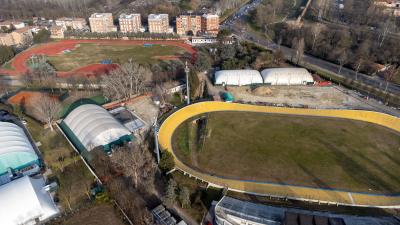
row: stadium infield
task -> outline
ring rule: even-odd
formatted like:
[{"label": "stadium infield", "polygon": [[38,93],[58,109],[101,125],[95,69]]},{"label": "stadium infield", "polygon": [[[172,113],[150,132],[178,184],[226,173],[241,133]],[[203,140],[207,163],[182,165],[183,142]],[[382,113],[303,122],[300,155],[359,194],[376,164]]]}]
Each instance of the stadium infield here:
[{"label": "stadium infield", "polygon": [[[165,120],[160,129],[159,140],[161,147],[170,151],[175,155],[177,168],[213,185],[226,186],[233,190],[264,195],[287,197],[293,199],[308,200],[353,205],[395,207],[400,207],[400,197],[398,188],[399,180],[394,172],[399,170],[398,158],[395,154],[399,147],[400,119],[376,112],[345,110],[322,110],[282,108],[215,102],[203,102],[186,107],[176,112]],[[206,113],[213,115],[207,129],[211,132],[210,137],[217,135],[222,139],[221,130],[231,137],[221,143],[206,140],[203,147],[195,157],[191,155],[185,159],[172,144],[173,134],[178,127],[187,120]],[[252,147],[245,147],[239,151],[233,151],[228,149],[239,149],[238,141],[256,146],[264,144],[274,138],[273,132],[282,133],[287,129],[292,129],[296,134],[285,141],[281,141],[277,144],[290,148],[284,151],[280,149],[268,152],[271,158],[263,154],[264,149],[259,149],[260,153],[250,154],[243,154],[244,150],[251,151]],[[273,126],[268,135],[258,130],[251,131],[251,126],[256,126],[277,121],[280,125]],[[314,149],[310,152],[301,154],[292,154],[301,143],[293,139],[300,138],[308,144],[302,149]],[[231,121],[245,122],[249,119],[254,121],[247,121],[250,127],[245,127],[241,133],[235,131],[235,126],[241,126]],[[351,139],[345,135],[339,135],[337,140],[322,137],[340,132],[348,132],[355,137]],[[219,119],[225,128],[218,130],[213,127],[214,119]],[[309,143],[305,137],[309,136],[321,138],[319,143]],[[341,141],[341,148],[335,150],[328,141]],[[364,151],[357,149],[365,147],[364,142],[377,145],[368,147]],[[311,122],[312,127],[321,127],[316,131],[303,125]],[[346,131],[337,128],[346,123]],[[281,122],[290,115],[294,118],[285,122]],[[210,113],[218,111],[240,111],[236,112]],[[190,164],[194,157],[198,163]],[[391,143],[382,145],[389,138]],[[373,185],[375,189],[369,190],[369,185]],[[215,147],[226,149],[215,151]],[[352,145],[346,142],[354,139]],[[209,169],[222,169],[210,172]],[[355,132],[361,128],[366,131]],[[255,173],[248,172],[257,171],[257,167],[261,170]],[[256,140],[263,136],[264,140]],[[377,138],[385,139],[377,142]],[[324,125],[318,123],[326,121]],[[373,131],[381,134],[369,133]],[[393,145],[398,147],[393,150]],[[348,191],[342,190],[347,187]],[[271,114],[260,114],[260,112]]]}]

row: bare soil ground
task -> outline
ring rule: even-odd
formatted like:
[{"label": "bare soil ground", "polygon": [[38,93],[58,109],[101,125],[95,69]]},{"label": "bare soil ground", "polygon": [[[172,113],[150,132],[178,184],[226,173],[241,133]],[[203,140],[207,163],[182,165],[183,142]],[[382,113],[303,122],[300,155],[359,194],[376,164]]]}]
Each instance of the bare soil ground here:
[{"label": "bare soil ground", "polygon": [[83,210],[74,215],[73,217],[67,220],[64,224],[67,225],[85,224],[86,225],[124,225],[124,224],[115,211],[115,210],[111,205],[105,204],[100,204],[95,206],[88,209]]},{"label": "bare soil ground", "polygon": [[129,103],[125,106],[130,110],[131,110],[147,123],[147,129],[151,127],[155,120],[155,119],[158,115],[159,110],[158,106],[153,103],[150,96],[146,96],[146,97],[141,98],[138,100],[131,103]]},{"label": "bare soil ground", "polygon": [[[333,87],[303,86],[262,86],[256,89],[252,89],[250,86],[244,86],[240,87],[228,87],[228,91],[232,93],[237,101],[254,102],[265,102],[279,104],[286,104],[294,106],[306,106],[314,108],[336,108],[341,109],[350,108],[371,109],[371,107],[363,102]],[[224,91],[223,87],[216,87],[219,91]]]}]

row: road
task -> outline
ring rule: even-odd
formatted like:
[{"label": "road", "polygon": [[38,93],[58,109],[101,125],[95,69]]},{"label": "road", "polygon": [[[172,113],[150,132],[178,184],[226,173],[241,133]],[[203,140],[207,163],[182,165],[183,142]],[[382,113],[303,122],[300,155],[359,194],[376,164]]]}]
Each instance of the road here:
[{"label": "road", "polygon": [[[290,60],[295,54],[295,50],[284,46],[279,46],[272,41],[264,38],[261,38],[256,35],[241,29],[239,23],[245,23],[245,18],[247,13],[258,6],[262,2],[259,0],[254,0],[249,3],[241,8],[234,14],[223,23],[221,25],[222,28],[227,28],[231,30],[239,39],[247,40],[248,41],[253,42],[273,51],[280,49],[284,54],[286,59]],[[341,74],[337,74],[340,66],[338,65],[313,56],[306,54],[305,53],[302,62],[309,65],[326,70],[344,78],[352,79],[356,79],[356,71],[346,68],[342,68]],[[367,85],[382,89],[386,86],[386,81],[379,77],[371,77],[367,75],[362,73],[358,73],[357,77],[357,81],[361,82]],[[400,85],[389,83],[387,91],[396,95],[400,95]]]}]

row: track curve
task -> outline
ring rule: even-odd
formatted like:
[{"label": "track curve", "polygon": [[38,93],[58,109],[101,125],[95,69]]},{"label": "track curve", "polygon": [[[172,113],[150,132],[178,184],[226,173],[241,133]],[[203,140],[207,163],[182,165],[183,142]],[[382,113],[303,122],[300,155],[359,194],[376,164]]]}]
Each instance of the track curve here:
[{"label": "track curve", "polygon": [[400,118],[395,117],[385,114],[376,112],[357,110],[335,110],[313,109],[288,108],[248,105],[235,103],[213,102],[203,102],[190,105],[179,110],[171,115],[162,123],[158,134],[160,147],[165,150],[169,151],[174,155],[176,168],[208,183],[215,186],[226,187],[234,191],[250,193],[269,196],[276,196],[299,200],[331,203],[343,205],[382,207],[383,208],[400,208],[400,194],[388,195],[348,192],[344,191],[313,188],[260,182],[244,181],[217,177],[212,175],[200,172],[186,165],[178,159],[174,153],[172,145],[172,140],[173,134],[180,124],[190,118],[204,113],[222,111],[241,111],[271,113],[311,116],[333,117],[356,120],[374,123],[400,132]]}]

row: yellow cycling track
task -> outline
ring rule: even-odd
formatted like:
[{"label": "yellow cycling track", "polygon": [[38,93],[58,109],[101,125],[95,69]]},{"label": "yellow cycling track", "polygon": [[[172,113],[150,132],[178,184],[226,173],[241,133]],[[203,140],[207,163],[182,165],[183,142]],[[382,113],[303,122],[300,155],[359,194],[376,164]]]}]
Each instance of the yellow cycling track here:
[{"label": "yellow cycling track", "polygon": [[290,199],[294,199],[346,205],[367,206],[394,208],[400,208],[400,195],[378,195],[363,193],[358,193],[324,189],[312,188],[259,182],[243,181],[231,179],[221,178],[197,171],[187,166],[182,162],[178,160],[173,151],[172,146],[172,141],[173,133],[181,123],[192,117],[205,113],[219,111],[241,111],[271,113],[299,115],[314,116],[333,117],[357,120],[378,124],[400,132],[400,118],[377,112],[357,110],[336,110],[314,109],[291,108],[260,106],[234,103],[216,102],[202,102],[187,106],[177,111],[171,115],[162,123],[158,134],[160,147],[171,152],[175,158],[175,167],[180,170],[208,183],[215,186],[227,187],[231,190],[268,196],[273,196],[286,197]]}]

